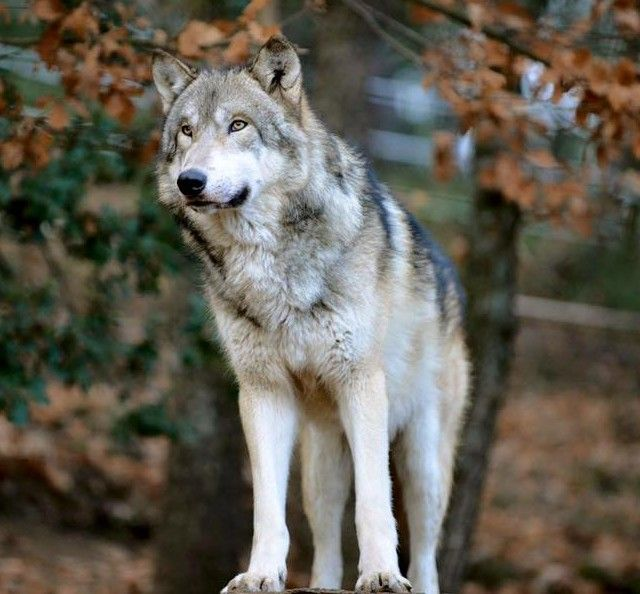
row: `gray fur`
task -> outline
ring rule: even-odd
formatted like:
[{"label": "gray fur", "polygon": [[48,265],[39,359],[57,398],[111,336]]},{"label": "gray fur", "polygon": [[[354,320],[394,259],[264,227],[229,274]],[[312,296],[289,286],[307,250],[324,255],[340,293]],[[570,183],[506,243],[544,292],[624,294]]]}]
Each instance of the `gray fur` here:
[{"label": "gray fur", "polygon": [[[404,466],[413,474],[405,479],[415,496],[407,502],[413,523],[411,579],[420,592],[437,593],[435,548],[449,493],[456,440],[466,397],[469,373],[463,331],[463,302],[455,270],[437,246],[373,174],[361,156],[318,121],[302,90],[300,63],[290,42],[276,37],[265,44],[249,67],[224,71],[208,70],[198,73],[163,53],[155,58],[154,75],[166,113],[157,167],[159,199],[174,214],[187,242],[203,261],[205,292],[216,317],[219,333],[240,384],[240,409],[252,463],[256,506],[256,531],[249,570],[233,579],[224,591],[282,590],[288,539],[283,517],[288,461],[298,419],[302,428],[305,500],[316,547],[312,585],[338,588],[341,569],[335,560],[340,530],[324,535],[323,513],[341,515],[350,474],[349,461],[340,458],[338,475],[332,477],[319,446],[338,453],[348,439],[356,476],[356,498],[369,503],[357,508],[356,519],[361,554],[357,590],[405,592],[410,585],[398,572],[388,470],[388,440],[398,435],[403,443]],[[181,172],[196,168],[207,180],[197,200],[181,194],[176,183]],[[376,485],[357,480],[360,475],[378,477]],[[334,485],[315,485],[320,491],[308,491],[322,477]]]}]

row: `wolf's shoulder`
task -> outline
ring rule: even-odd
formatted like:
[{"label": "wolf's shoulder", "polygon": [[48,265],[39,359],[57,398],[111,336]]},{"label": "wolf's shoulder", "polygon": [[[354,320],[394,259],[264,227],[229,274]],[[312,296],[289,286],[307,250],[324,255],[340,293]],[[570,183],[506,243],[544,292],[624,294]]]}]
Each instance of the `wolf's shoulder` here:
[{"label": "wolf's shoulder", "polygon": [[428,284],[434,283],[439,307],[443,314],[447,313],[447,304],[453,300],[458,311],[463,314],[466,303],[466,295],[457,268],[440,244],[433,236],[389,189],[379,179],[371,166],[367,164],[367,190],[363,198],[375,209],[390,249],[397,247],[397,239],[395,231],[399,225],[405,227],[409,241],[409,256],[417,275]]}]

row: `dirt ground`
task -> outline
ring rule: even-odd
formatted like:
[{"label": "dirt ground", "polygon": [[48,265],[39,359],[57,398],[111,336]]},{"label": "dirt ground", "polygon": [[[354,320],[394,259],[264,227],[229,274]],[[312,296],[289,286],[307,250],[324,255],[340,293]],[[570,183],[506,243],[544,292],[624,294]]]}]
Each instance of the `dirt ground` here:
[{"label": "dirt ground", "polygon": [[[465,594],[501,593],[562,594],[580,593],[640,594],[640,336],[526,322],[519,333],[511,385],[501,417]],[[43,411],[31,428],[20,430],[0,422],[0,592],[10,594],[143,594],[151,591],[153,568],[153,542],[147,531],[131,527],[156,523],[168,443],[160,439],[151,440],[133,455],[110,447],[107,437],[109,394],[99,390],[87,398],[57,390],[51,411]],[[69,495],[82,489],[82,501]]]}]

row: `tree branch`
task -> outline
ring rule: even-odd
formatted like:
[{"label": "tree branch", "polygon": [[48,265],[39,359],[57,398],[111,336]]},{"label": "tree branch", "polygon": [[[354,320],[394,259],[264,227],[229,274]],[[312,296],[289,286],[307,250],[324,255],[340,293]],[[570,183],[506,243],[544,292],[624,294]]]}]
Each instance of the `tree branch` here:
[{"label": "tree branch", "polygon": [[[546,58],[538,54],[529,47],[515,39],[510,35],[490,25],[484,25],[480,30],[485,36],[489,38],[504,44],[516,53],[541,63],[550,67],[550,61]],[[443,6],[439,2],[431,0],[404,0],[422,6],[445,16],[450,20],[468,28],[473,28],[473,24],[469,17],[461,11]]]},{"label": "tree branch", "polygon": [[389,44],[392,48],[419,67],[424,68],[425,64],[423,58],[417,53],[402,43],[397,39],[391,35],[380,25],[367,5],[357,0],[341,0],[345,5],[353,11],[362,17],[366,24],[377,34]]}]

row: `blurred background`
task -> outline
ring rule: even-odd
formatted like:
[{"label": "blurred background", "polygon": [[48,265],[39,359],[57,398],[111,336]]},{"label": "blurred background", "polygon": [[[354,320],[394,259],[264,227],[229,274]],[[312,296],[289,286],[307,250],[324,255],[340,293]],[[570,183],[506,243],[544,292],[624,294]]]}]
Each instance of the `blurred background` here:
[{"label": "blurred background", "polygon": [[[176,226],[155,201],[153,167],[161,115],[149,71],[151,50],[159,47],[212,67],[242,64],[273,34],[282,31],[301,49],[308,98],[330,128],[345,137],[371,159],[383,181],[428,226],[459,265],[469,294],[468,328],[475,369],[473,393],[440,560],[442,586],[451,593],[640,594],[640,77],[640,8],[633,0],[251,0],[91,0],[0,0],[0,591],[10,593],[215,593],[246,563],[251,533],[251,485],[238,418],[235,383],[217,348],[213,325],[199,291],[198,263],[183,248]],[[312,552],[294,463],[288,506],[292,544],[289,559],[289,586],[307,586]],[[357,553],[352,508],[344,523],[345,587],[355,584]],[[397,502],[402,564],[406,568],[406,521]]]}]

